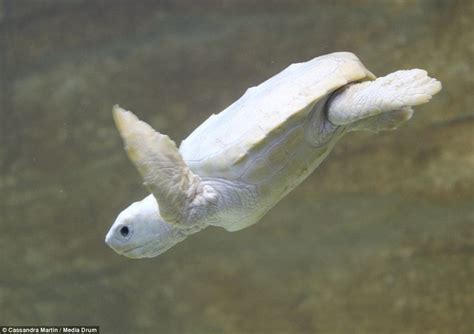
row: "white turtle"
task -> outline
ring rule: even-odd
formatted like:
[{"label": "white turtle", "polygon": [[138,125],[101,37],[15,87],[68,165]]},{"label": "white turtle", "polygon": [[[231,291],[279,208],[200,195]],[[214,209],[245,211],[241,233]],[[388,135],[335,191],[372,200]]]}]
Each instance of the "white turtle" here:
[{"label": "white turtle", "polygon": [[124,141],[128,155],[142,176],[151,194],[141,201],[134,203],[120,213],[106,237],[106,243],[118,253],[131,258],[155,257],[187,237],[209,226],[218,226],[230,231],[237,231],[258,222],[265,213],[314,171],[330,152],[337,140],[347,132],[357,130],[379,131],[393,129],[411,117],[413,113],[411,106],[427,103],[441,88],[440,82],[427,76],[426,71],[418,69],[398,71],[376,80],[355,55],[346,51],[321,56],[307,62],[294,64],[258,86],[248,89],[244,95],[221,113],[211,116],[184,140],[179,149],[170,138],[157,132],[130,112],[114,106],[114,119]]}]

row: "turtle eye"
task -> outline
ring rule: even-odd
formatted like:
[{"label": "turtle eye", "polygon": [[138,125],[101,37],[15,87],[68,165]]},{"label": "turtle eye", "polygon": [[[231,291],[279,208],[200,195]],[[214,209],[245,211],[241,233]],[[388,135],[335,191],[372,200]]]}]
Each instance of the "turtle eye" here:
[{"label": "turtle eye", "polygon": [[122,226],[119,231],[121,232],[119,233],[123,236],[122,237],[126,238],[129,235],[130,231],[128,227],[126,226]]}]

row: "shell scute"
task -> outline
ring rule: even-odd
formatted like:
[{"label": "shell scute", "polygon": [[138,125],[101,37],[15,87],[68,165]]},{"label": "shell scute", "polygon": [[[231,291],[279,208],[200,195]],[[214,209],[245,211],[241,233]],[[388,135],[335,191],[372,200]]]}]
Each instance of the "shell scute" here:
[{"label": "shell scute", "polygon": [[[232,180],[243,178],[257,179],[263,176],[265,168],[268,170],[289,157],[282,153],[289,142],[277,138],[285,138],[285,131],[303,123],[312,107],[322,98],[350,82],[365,80],[373,76],[352,53],[340,52],[319,57],[303,63],[292,64],[281,72],[257,86],[249,88],[243,96],[219,114],[211,117],[202,124],[181,144],[180,151],[191,170],[201,176],[220,177]],[[262,172],[255,171],[250,177],[249,170],[258,169],[260,160],[265,161]],[[275,148],[275,155],[271,157],[266,156],[270,147]],[[274,145],[276,141],[280,141],[278,145]],[[279,145],[281,152],[276,150]]]}]

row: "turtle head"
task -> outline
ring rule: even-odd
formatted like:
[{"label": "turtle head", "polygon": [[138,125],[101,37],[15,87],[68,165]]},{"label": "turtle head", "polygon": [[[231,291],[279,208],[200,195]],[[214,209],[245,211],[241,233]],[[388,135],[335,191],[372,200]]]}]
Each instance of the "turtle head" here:
[{"label": "turtle head", "polygon": [[154,257],[164,252],[177,243],[185,239],[187,235],[182,231],[174,226],[165,222],[160,215],[158,204],[153,195],[149,195],[141,201],[133,203],[119,214],[106,236],[105,243],[117,253],[130,258],[147,258]]}]

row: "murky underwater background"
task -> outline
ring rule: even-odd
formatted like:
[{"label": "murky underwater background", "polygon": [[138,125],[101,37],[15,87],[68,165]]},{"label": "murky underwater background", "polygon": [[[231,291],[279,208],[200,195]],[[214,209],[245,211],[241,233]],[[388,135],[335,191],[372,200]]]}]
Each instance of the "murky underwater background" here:
[{"label": "murky underwater background", "polygon": [[[0,325],[64,324],[100,325],[103,333],[470,333],[474,332],[474,12],[473,0],[252,1],[248,0],[106,1],[0,0]],[[127,158],[111,117],[111,107],[118,102],[179,142],[212,113],[220,111],[243,94],[246,88],[258,84],[292,63],[339,50],[354,51],[375,74],[382,75],[401,68],[422,67],[443,82],[444,90],[430,103],[418,108],[415,118],[397,131],[378,134],[352,133],[344,138],[320,168],[255,226],[233,234],[213,227],[186,240],[158,258],[135,261],[117,255],[103,243],[106,231],[122,208],[147,195],[140,178]]]}]

